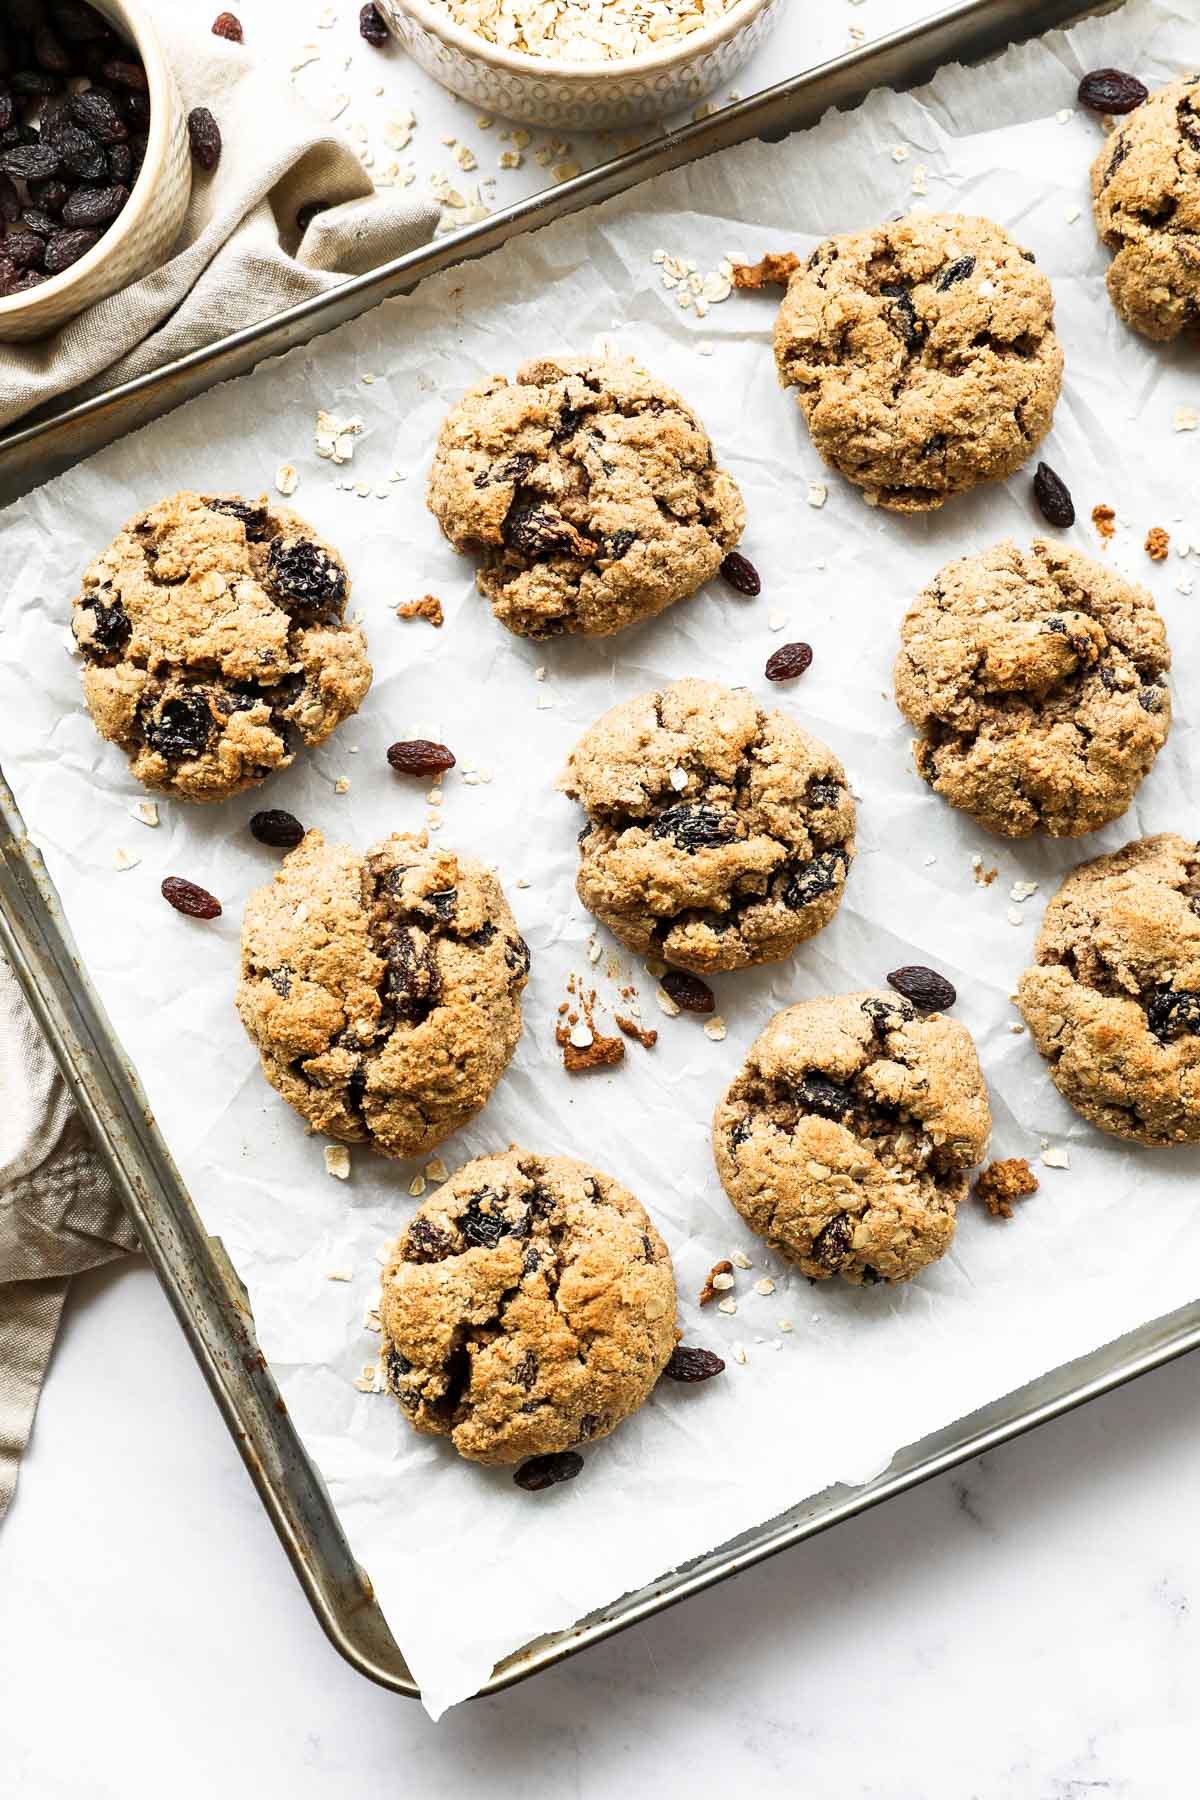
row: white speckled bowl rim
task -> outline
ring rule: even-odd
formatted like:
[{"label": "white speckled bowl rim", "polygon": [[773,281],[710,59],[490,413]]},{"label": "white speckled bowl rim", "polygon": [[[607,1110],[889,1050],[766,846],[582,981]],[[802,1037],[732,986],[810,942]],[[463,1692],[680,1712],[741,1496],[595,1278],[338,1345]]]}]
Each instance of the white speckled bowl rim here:
[{"label": "white speckled bowl rim", "polygon": [[482,61],[509,72],[568,83],[575,82],[618,81],[633,76],[642,77],[687,64],[741,33],[767,5],[769,0],[740,0],[714,25],[673,41],[668,46],[626,58],[579,61],[540,56],[499,46],[455,22],[449,14],[429,4],[429,0],[392,0],[392,5],[407,13],[429,33],[450,43],[464,58]]},{"label": "white speckled bowl rim", "polygon": [[150,117],[147,148],[139,174],[125,206],[91,250],[59,274],[24,293],[0,299],[0,326],[21,314],[33,300],[40,305],[67,293],[76,282],[87,278],[133,230],[145,208],[146,201],[164,163],[170,130],[170,73],[162,46],[147,10],[136,0],[122,0],[119,9],[108,0],[88,0],[114,27],[132,39],[145,67],[149,85]]}]

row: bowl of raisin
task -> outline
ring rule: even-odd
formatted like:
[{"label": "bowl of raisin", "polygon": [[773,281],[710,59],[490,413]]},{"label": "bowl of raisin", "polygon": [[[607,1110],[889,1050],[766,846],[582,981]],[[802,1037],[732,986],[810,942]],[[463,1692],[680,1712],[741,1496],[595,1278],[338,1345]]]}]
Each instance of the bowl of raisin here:
[{"label": "bowl of raisin", "polygon": [[39,338],[143,274],[164,258],[180,229],[190,194],[192,168],[185,109],[144,0],[0,0],[0,342]]}]

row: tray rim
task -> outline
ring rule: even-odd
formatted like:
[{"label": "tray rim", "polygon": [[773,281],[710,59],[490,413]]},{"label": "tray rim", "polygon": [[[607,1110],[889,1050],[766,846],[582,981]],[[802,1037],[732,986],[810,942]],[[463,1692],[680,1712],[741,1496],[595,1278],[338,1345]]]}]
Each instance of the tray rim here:
[{"label": "tray rim", "polygon": [[[55,891],[0,769],[0,943],[85,1119],[318,1621],[340,1655],[375,1683],[414,1699],[420,1692],[354,1558],[318,1472],[300,1442],[257,1343],[246,1295],[218,1240],[207,1236],[76,950]],[[185,400],[416,285],[418,281],[664,172],[746,139],[802,129],[830,106],[853,107],[877,86],[916,87],[944,62],[981,56],[1109,7],[1069,0],[964,0],[773,87],[723,112],[508,209],[155,371],[0,436],[0,497],[11,498]],[[1199,1347],[1200,1299],[1063,1365],[897,1453],[886,1471],[860,1487],[831,1487],[640,1589],[502,1658],[475,1697],[494,1694],[650,1616]]]}]

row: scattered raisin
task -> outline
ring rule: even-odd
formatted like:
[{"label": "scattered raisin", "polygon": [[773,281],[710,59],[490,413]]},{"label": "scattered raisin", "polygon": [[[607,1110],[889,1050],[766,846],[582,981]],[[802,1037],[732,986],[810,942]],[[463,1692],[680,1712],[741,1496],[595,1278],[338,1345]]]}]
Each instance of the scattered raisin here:
[{"label": "scattered raisin", "polygon": [[387,44],[390,35],[387,27],[376,6],[372,2],[361,7],[359,18],[359,34],[371,47],[382,48]]},{"label": "scattered raisin", "polygon": [[795,679],[804,673],[812,663],[813,653],[811,646],[804,642],[796,642],[783,645],[769,657],[765,667],[765,677],[775,683]]},{"label": "scattered raisin", "polygon": [[514,1475],[514,1482],[525,1491],[537,1492],[577,1477],[584,1466],[583,1459],[577,1452],[568,1450],[529,1458],[519,1466]]},{"label": "scattered raisin", "polygon": [[1076,515],[1071,495],[1063,480],[1044,462],[1039,462],[1034,475],[1033,488],[1034,497],[1040,511],[1048,523],[1059,528],[1067,528],[1074,524]]},{"label": "scattered raisin", "polygon": [[888,974],[887,980],[889,984],[922,1011],[946,1011],[955,1004],[957,997],[956,989],[948,979],[928,967],[918,965],[902,967]]},{"label": "scattered raisin", "polygon": [[661,979],[661,986],[671,999],[683,1010],[706,1014],[714,1012],[715,998],[707,984],[696,975],[679,970],[668,969]]},{"label": "scattered raisin", "polygon": [[758,572],[746,557],[735,551],[728,554],[723,560],[720,570],[723,577],[740,593],[749,597],[755,597],[761,593],[761,579]]},{"label": "scattered raisin", "polygon": [[304,827],[294,815],[284,809],[267,809],[255,813],[248,824],[251,834],[261,843],[278,848],[293,848],[301,842],[305,834]]},{"label": "scattered raisin", "polygon": [[161,885],[161,894],[174,909],[190,917],[208,920],[214,919],[222,914],[221,903],[208,891],[184,878],[172,876],[164,879]]},{"label": "scattered raisin", "polygon": [[99,240],[101,233],[94,229],[58,230],[47,242],[44,260],[44,269],[47,274],[56,274],[70,266],[90,250]]},{"label": "scattered raisin", "polygon": [[70,111],[77,123],[83,126],[104,144],[123,142],[128,138],[128,130],[108,94],[94,87],[70,96]]},{"label": "scattered raisin", "polygon": [[664,1369],[664,1376],[669,1379],[686,1383],[703,1382],[723,1372],[725,1368],[725,1362],[714,1353],[703,1348],[678,1345],[672,1353]]},{"label": "scattered raisin", "polygon": [[1077,98],[1082,105],[1100,113],[1112,115],[1130,113],[1148,98],[1148,88],[1133,75],[1113,68],[1103,68],[1086,73],[1078,85]]},{"label": "scattered raisin", "polygon": [[212,34],[232,42],[240,44],[244,42],[243,28],[239,19],[232,12],[222,11],[216,18],[212,26]]},{"label": "scattered raisin", "polygon": [[456,759],[453,753],[444,745],[427,740],[412,740],[394,743],[387,751],[387,759],[392,768],[400,773],[417,776],[427,776],[444,772],[455,766]]},{"label": "scattered raisin", "polygon": [[206,107],[196,107],[188,114],[187,123],[191,154],[194,162],[202,169],[209,172],[215,169],[220,158],[222,143],[219,127],[211,112]]}]

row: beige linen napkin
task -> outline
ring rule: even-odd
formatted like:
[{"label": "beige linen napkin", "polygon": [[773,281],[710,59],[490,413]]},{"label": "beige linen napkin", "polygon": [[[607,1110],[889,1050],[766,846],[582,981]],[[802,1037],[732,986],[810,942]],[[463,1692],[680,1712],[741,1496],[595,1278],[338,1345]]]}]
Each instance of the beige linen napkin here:
[{"label": "beige linen napkin", "polygon": [[[211,36],[205,15],[192,8],[191,23],[163,19],[158,27],[188,110],[203,103],[215,115],[224,145],[214,173],[194,168],[190,206],[171,256],[163,265],[35,344],[0,346],[0,426],[68,391],[75,399],[94,394],[336,285],[430,240],[437,222],[437,207],[390,190],[373,192],[370,179],[349,143],[333,134],[281,76],[256,65],[251,50]],[[300,238],[294,222],[300,205],[317,200],[329,203]]]}]

